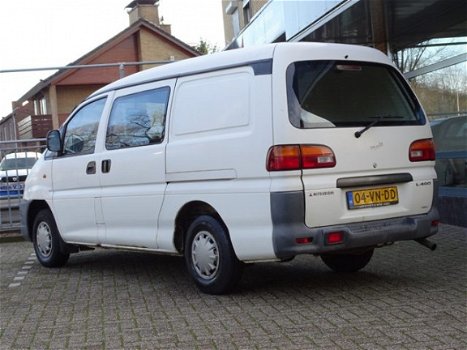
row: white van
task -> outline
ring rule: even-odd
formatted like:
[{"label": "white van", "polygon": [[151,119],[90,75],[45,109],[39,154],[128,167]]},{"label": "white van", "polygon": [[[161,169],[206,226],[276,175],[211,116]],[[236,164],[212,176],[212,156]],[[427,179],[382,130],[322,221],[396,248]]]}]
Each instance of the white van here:
[{"label": "white van", "polygon": [[435,247],[425,238],[437,233],[438,215],[435,205],[436,174],[434,170],[434,150],[431,131],[422,108],[406,82],[385,55],[371,48],[334,44],[306,43],[282,43],[247,49],[241,49],[190,59],[137,73],[113,83],[92,94],[74,111],[59,131],[51,131],[48,136],[48,150],[28,177],[22,207],[24,236],[33,242],[38,259],[45,267],[63,266],[72,252],[91,247],[108,247],[184,255],[189,272],[200,289],[208,293],[225,293],[231,290],[240,277],[244,263],[288,260],[299,254],[316,254],[334,271],[356,271],[366,266],[376,248],[402,240],[417,240],[426,246]]}]

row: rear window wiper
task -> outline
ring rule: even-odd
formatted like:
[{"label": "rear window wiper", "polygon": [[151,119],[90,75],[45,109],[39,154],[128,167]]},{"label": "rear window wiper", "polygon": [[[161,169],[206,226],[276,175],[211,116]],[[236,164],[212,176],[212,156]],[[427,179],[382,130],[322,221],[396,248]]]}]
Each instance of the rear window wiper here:
[{"label": "rear window wiper", "polygon": [[361,135],[384,119],[401,119],[405,118],[403,116],[383,115],[382,116],[372,117],[370,117],[371,119],[376,118],[376,119],[367,125],[361,130],[355,132],[355,134],[354,134],[356,138],[360,138]]}]

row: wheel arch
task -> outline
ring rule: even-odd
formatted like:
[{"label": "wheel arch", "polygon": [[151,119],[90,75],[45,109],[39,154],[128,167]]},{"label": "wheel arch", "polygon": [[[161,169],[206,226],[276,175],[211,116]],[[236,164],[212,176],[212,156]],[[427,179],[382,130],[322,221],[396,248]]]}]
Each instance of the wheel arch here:
[{"label": "wheel arch", "polygon": [[227,239],[230,241],[229,231],[224,221],[220,215],[214,207],[207,203],[203,201],[192,201],[183,205],[178,212],[175,221],[175,229],[173,241],[175,247],[179,253],[183,253],[186,236],[189,227],[195,218],[201,215],[209,215],[215,218],[224,228],[227,234]]},{"label": "wheel arch", "polygon": [[52,213],[52,211],[50,207],[45,200],[33,200],[29,206],[27,213],[27,217],[26,222],[28,235],[30,240],[32,241],[32,234],[34,222],[35,218],[40,211],[44,209],[49,209]]}]

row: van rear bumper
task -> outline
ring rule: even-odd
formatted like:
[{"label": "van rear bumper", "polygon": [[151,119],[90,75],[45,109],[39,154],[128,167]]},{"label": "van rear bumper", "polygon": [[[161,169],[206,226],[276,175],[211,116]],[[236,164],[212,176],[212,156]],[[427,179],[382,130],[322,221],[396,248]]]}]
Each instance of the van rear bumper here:
[{"label": "van rear bumper", "polygon": [[[438,220],[439,216],[435,199],[429,213],[420,215],[340,225],[312,228],[305,225],[304,191],[295,191],[293,192],[277,192],[271,194],[271,210],[273,225],[273,242],[275,254],[279,259],[287,259],[299,254],[320,254],[332,252],[351,250],[360,248],[381,246],[396,241],[411,240],[428,237],[438,232],[437,225],[433,226],[432,222]],[[342,232],[344,236],[343,243],[329,245],[325,241],[325,236],[331,232]],[[297,243],[297,239],[306,238],[308,243]],[[437,198],[436,192],[433,199]]]}]

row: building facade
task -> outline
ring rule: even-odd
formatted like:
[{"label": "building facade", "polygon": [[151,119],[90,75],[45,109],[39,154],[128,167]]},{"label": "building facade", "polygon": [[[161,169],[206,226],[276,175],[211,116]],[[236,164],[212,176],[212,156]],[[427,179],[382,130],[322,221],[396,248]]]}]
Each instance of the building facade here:
[{"label": "building facade", "polygon": [[[98,47],[34,86],[17,101],[13,102],[13,113],[0,121],[0,135],[3,140],[41,138],[45,137],[48,131],[59,126],[64,122],[75,106],[91,93],[103,86],[118,79],[124,75],[128,75],[155,66],[155,64],[138,64],[142,62],[156,62],[162,63],[197,56],[198,54],[193,48],[171,35],[170,30],[170,25],[161,24],[159,20],[158,1],[152,0],[136,0],[127,5],[130,23],[128,27]],[[134,63],[121,66],[121,62]],[[113,64],[111,67],[101,65]]]},{"label": "building facade", "polygon": [[267,2],[267,0],[239,0],[227,1],[223,0],[222,3],[224,27],[224,34],[226,43],[230,43],[251,20],[254,16]]},{"label": "building facade", "polygon": [[[279,0],[259,1],[223,1],[224,31],[228,49],[284,41],[299,41],[332,42],[370,46],[378,49],[390,56],[401,70],[411,82],[427,111],[434,118],[445,115],[467,113],[467,93],[464,88],[467,84],[467,2],[461,0],[345,0],[283,1]],[[254,11],[247,22],[242,16],[245,5]],[[240,28],[236,30],[236,22],[240,23]],[[241,20],[235,21],[236,15]]]}]

